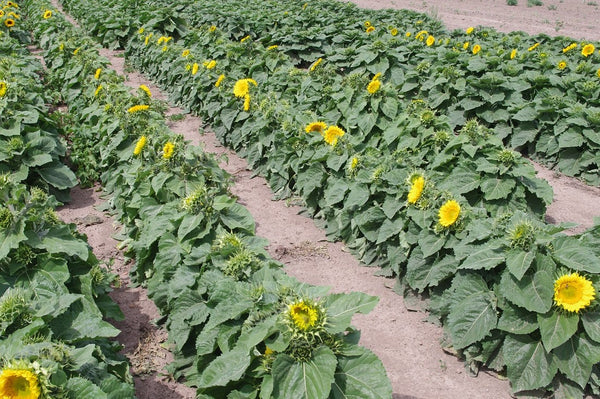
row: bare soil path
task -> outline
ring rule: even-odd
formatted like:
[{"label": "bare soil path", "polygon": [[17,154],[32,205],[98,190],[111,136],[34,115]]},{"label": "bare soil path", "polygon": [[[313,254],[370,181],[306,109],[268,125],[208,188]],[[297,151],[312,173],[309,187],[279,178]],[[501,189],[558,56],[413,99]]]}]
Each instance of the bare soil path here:
[{"label": "bare soil path", "polygon": [[[298,214],[302,209],[285,201],[273,201],[271,192],[263,178],[252,176],[245,161],[221,146],[211,132],[203,129],[201,120],[187,114],[181,121],[170,122],[172,130],[194,143],[202,143],[206,151],[227,156],[221,166],[236,178],[232,191],[251,212],[257,223],[257,234],[270,240],[269,251],[273,257],[284,263],[289,274],[312,284],[330,286],[334,292],[360,291],[380,297],[379,305],[369,315],[357,315],[353,324],[362,331],[361,343],[372,350],[382,359],[392,383],[396,399],[460,398],[497,399],[511,397],[508,381],[483,372],[476,378],[471,378],[460,360],[444,352],[440,345],[441,329],[425,321],[427,314],[406,311],[402,298],[392,291],[393,280],[373,276],[375,270],[363,267],[347,252],[342,244],[327,242],[324,232],[315,226],[313,221]],[[121,276],[122,286],[112,296],[120,305],[126,316],[125,321],[116,324],[123,332],[118,338],[125,346],[124,353],[132,360],[138,399],[177,399],[194,397],[194,390],[172,381],[163,369],[171,357],[165,349],[166,333],[151,322],[160,316],[142,289],[129,287],[128,266],[116,247],[117,242],[109,237],[117,231],[111,220],[94,208],[102,202],[98,189],[76,189],[72,193],[73,202],[59,211],[65,221],[77,223],[81,231],[86,234],[98,257],[107,261],[114,258],[113,270]],[[541,177],[548,179],[555,189],[555,202],[549,210],[548,220],[554,223],[569,221],[580,223],[580,230],[591,225],[593,215],[600,215],[600,189],[588,187],[576,180],[564,177],[539,167]],[[438,16],[445,19],[444,3],[451,3],[453,8],[462,11],[465,18],[463,27],[480,24],[491,25],[485,18],[491,21],[503,13],[485,17],[490,2],[508,7],[503,0],[463,0],[458,2],[430,1],[417,1],[356,0],[359,5],[377,8],[396,6],[410,8],[403,3],[412,3],[420,11],[436,10]],[[142,76],[128,71],[121,54],[107,50],[102,53],[112,62],[113,69],[127,77],[127,85],[135,89],[141,84],[147,85],[156,98],[165,98],[158,89]],[[507,28],[513,30],[533,27],[525,20],[519,20],[520,26]],[[596,8],[577,1],[585,11],[592,13]],[[549,2],[533,10],[551,12]],[[565,4],[555,1],[559,10],[576,1],[564,0]],[[171,108],[167,114],[182,114],[182,109]],[[479,19],[471,18],[467,10],[475,10]],[[568,32],[566,22],[559,33]],[[501,29],[508,25],[504,22],[496,26]],[[451,28],[453,22],[444,21]]]}]

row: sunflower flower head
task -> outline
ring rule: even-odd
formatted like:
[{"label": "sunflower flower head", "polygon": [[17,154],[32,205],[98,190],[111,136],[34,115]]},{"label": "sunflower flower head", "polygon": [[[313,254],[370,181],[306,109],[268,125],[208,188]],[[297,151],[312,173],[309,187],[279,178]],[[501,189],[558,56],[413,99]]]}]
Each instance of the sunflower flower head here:
[{"label": "sunflower flower head", "polygon": [[215,87],[217,87],[218,88],[221,84],[224,79],[225,79],[225,75],[223,74],[221,74],[218,78],[216,82],[215,83]]},{"label": "sunflower flower head", "polygon": [[198,72],[199,66],[197,63],[194,63],[191,68],[191,74],[194,75]]},{"label": "sunflower flower head", "polygon": [[575,41],[568,46],[562,49],[562,52],[565,53],[570,51],[576,48],[578,45]]},{"label": "sunflower flower head", "polygon": [[318,122],[313,122],[308,124],[305,128],[305,132],[307,133],[318,132],[322,134],[328,126],[323,122],[321,121],[316,121]]},{"label": "sunflower flower head", "polygon": [[240,43],[243,43],[250,39],[251,37],[252,36],[248,35],[244,37],[240,40]]},{"label": "sunflower flower head", "polygon": [[595,50],[595,46],[591,43],[587,43],[582,49],[581,54],[585,57],[587,57],[593,54]]},{"label": "sunflower flower head", "polygon": [[322,58],[317,59],[309,69],[311,72],[315,70],[321,63],[323,61]]},{"label": "sunflower flower head", "polygon": [[98,86],[95,91],[94,93],[94,97],[97,97],[103,88],[103,86],[102,85],[98,85]]},{"label": "sunflower flower head", "polygon": [[540,44],[541,43],[537,42],[535,44],[528,48],[529,53],[530,52],[538,48]]},{"label": "sunflower flower head", "polygon": [[4,23],[6,27],[10,28],[14,27],[15,23],[14,19],[8,18],[6,19],[5,19]]},{"label": "sunflower flower head", "polygon": [[381,81],[378,79],[373,78],[375,79],[371,80],[367,86],[367,90],[369,93],[370,94],[374,94],[380,89],[381,85]]},{"label": "sunflower flower head", "polygon": [[171,159],[174,154],[175,146],[172,142],[168,141],[163,147],[163,153],[162,157],[164,160],[168,160]]},{"label": "sunflower flower head", "polygon": [[293,334],[304,335],[305,333],[318,332],[324,329],[325,321],[325,311],[319,303],[309,299],[301,299],[289,304],[288,304],[285,316],[288,326]]},{"label": "sunflower flower head", "polygon": [[152,96],[152,94],[150,90],[147,86],[142,84],[142,85],[139,86],[139,89],[146,94],[148,98],[151,98]]},{"label": "sunflower flower head", "polygon": [[466,34],[469,35],[473,33],[474,29],[474,27],[470,27],[466,29]]},{"label": "sunflower flower head", "polygon": [[515,58],[517,54],[517,50],[515,49],[513,49],[510,54],[510,58],[511,60]]},{"label": "sunflower flower head", "polygon": [[481,46],[479,44],[475,44],[472,49],[472,51],[473,55],[474,55],[478,54],[481,50]]},{"label": "sunflower flower head", "polygon": [[324,131],[323,135],[325,142],[333,147],[336,146],[338,139],[344,135],[345,134],[344,130],[340,128],[337,126],[330,126]]},{"label": "sunflower flower head", "polygon": [[52,11],[50,10],[46,10],[43,15],[43,19],[50,19],[52,16]]},{"label": "sunflower flower head", "polygon": [[138,140],[135,146],[133,153],[134,156],[136,156],[140,155],[147,142],[147,137],[144,135],[142,135]]},{"label": "sunflower flower head", "polygon": [[365,32],[368,34],[369,34],[375,31],[377,29],[373,26],[368,26],[370,27],[367,27]]},{"label": "sunflower flower head", "polygon": [[461,210],[460,204],[454,200],[447,200],[440,208],[438,214],[438,219],[439,223],[442,227],[447,228],[455,224],[459,217]]},{"label": "sunflower flower head", "polygon": [[249,111],[251,102],[251,98],[249,94],[246,94],[244,98],[244,103],[243,107],[244,111]]},{"label": "sunflower flower head", "polygon": [[567,65],[566,61],[563,60],[561,61],[557,64],[557,68],[560,70],[564,70],[567,66]]},{"label": "sunflower flower head", "polygon": [[431,35],[429,35],[426,40],[426,45],[429,46],[433,46],[431,45],[435,44],[435,37]]},{"label": "sunflower flower head", "polygon": [[407,196],[407,202],[410,204],[414,204],[420,199],[424,189],[426,182],[424,177],[420,175],[415,175],[411,177],[411,187]]},{"label": "sunflower flower head", "polygon": [[0,98],[4,97],[6,94],[8,87],[5,81],[0,81]]},{"label": "sunflower flower head", "polygon": [[126,111],[130,114],[132,114],[145,111],[149,109],[149,105],[136,105],[131,107]]},{"label": "sunflower flower head", "polygon": [[38,399],[41,394],[40,384],[37,376],[32,369],[22,368],[3,368],[0,374],[0,397],[4,399]]},{"label": "sunflower flower head", "polygon": [[398,34],[399,33],[397,28],[393,28],[390,30],[390,34],[393,36],[397,36]]},{"label": "sunflower flower head", "polygon": [[557,306],[569,312],[579,313],[582,310],[590,306],[596,296],[596,292],[591,281],[575,272],[570,274],[565,274],[556,279],[554,285],[554,301]]},{"label": "sunflower flower head", "polygon": [[236,82],[233,89],[233,93],[236,97],[241,98],[245,98],[249,93],[250,87],[250,83],[257,87],[257,84],[255,80],[248,78],[244,79],[241,79]]},{"label": "sunflower flower head", "polygon": [[507,234],[511,249],[512,248],[518,248],[524,251],[529,251],[535,243],[536,235],[536,229],[534,225],[529,221],[520,221],[515,224],[508,230]]},{"label": "sunflower flower head", "polygon": [[98,68],[95,72],[94,77],[95,80],[98,80],[100,77],[102,70],[102,68]]}]

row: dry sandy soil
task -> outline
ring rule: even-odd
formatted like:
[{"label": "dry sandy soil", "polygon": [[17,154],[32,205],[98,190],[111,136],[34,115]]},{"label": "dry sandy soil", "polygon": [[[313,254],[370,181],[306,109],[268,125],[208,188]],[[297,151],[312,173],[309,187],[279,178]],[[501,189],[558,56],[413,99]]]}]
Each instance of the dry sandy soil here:
[{"label": "dry sandy soil", "polygon": [[[426,314],[406,310],[402,298],[392,291],[393,280],[373,276],[374,270],[363,267],[347,252],[342,244],[328,242],[324,234],[311,220],[299,215],[301,209],[284,201],[275,201],[264,179],[252,176],[245,162],[219,144],[211,132],[203,129],[199,118],[187,115],[183,120],[171,123],[171,129],[196,144],[201,143],[208,152],[228,155],[222,167],[234,176],[236,182],[232,191],[254,216],[257,224],[257,234],[270,240],[269,250],[272,256],[285,264],[287,272],[303,281],[331,287],[334,292],[360,291],[379,296],[379,305],[369,315],[357,315],[353,324],[362,331],[362,344],[375,352],[383,361],[393,386],[395,399],[426,398],[462,399],[467,398],[489,399],[510,398],[510,387],[505,379],[483,372],[476,378],[469,376],[460,360],[442,350],[440,345],[441,329],[426,322]],[[112,220],[94,208],[102,202],[100,188],[84,190],[77,188],[72,191],[72,202],[59,211],[64,221],[77,223],[81,231],[86,234],[98,257],[105,260],[114,259],[113,270],[120,275],[122,283],[112,297],[121,305],[127,320],[115,324],[123,332],[118,338],[124,345],[124,353],[132,362],[138,399],[177,399],[194,397],[194,390],[172,380],[163,369],[170,359],[166,346],[166,333],[151,323],[160,315],[142,289],[129,287],[128,271],[130,266],[116,248],[117,242],[110,238],[117,228]],[[558,34],[566,34],[581,38],[598,39],[600,34],[594,27],[600,15],[597,6],[581,0],[545,0],[542,7],[526,7],[526,0],[520,0],[518,7],[508,7],[504,0],[412,1],[356,0],[359,6],[377,8],[408,8],[433,14],[440,18],[451,28],[463,28],[480,24],[495,27],[499,30],[522,30],[534,33]],[[555,201],[548,211],[548,221],[554,223],[568,221],[580,223],[579,231],[591,226],[593,216],[599,216],[600,189],[590,187],[538,166],[539,176],[548,180],[555,189]],[[104,55],[113,62],[113,68],[127,77],[127,84],[133,88],[145,83],[157,98],[164,98],[160,91],[140,74],[127,72],[121,55],[105,50]],[[182,110],[172,107],[168,114],[181,114]]]}]

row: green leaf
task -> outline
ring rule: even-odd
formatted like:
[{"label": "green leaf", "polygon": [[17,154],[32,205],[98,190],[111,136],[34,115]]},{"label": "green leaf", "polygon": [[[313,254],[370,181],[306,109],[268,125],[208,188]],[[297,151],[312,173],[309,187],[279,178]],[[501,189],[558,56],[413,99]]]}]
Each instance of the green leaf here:
[{"label": "green leaf", "polygon": [[89,255],[89,245],[84,241],[73,236],[68,225],[58,225],[51,228],[43,238],[35,247],[39,249],[44,249],[53,254],[63,253],[72,256],[77,256],[83,260],[87,260]]},{"label": "green leaf", "polygon": [[569,340],[559,347],[555,349],[554,353],[556,356],[559,370],[567,376],[571,380],[577,383],[584,390],[589,381],[593,366],[600,361],[600,346],[596,343],[587,339],[587,335],[583,334],[573,336]]},{"label": "green leaf", "polygon": [[370,196],[370,191],[367,185],[357,183],[350,186],[350,192],[344,203],[344,208],[350,210],[354,208],[359,207],[365,204],[368,200]]},{"label": "green leaf", "polygon": [[26,241],[27,237],[24,233],[25,223],[24,219],[19,219],[16,223],[15,229],[4,229],[0,230],[0,259],[4,259],[12,249],[17,248],[22,241]]},{"label": "green leaf", "polygon": [[576,314],[565,313],[556,311],[551,311],[545,314],[538,314],[537,318],[539,325],[542,341],[546,350],[550,351],[566,342],[576,332],[579,321],[579,316]]},{"label": "green leaf", "polygon": [[513,392],[518,392],[528,390],[534,390],[539,388],[543,388],[550,384],[558,370],[555,358],[551,353],[546,352],[541,341],[534,341],[529,336],[523,335],[508,335],[505,339],[502,351],[507,367],[507,375],[511,383]]},{"label": "green leaf", "polygon": [[386,372],[380,359],[366,348],[356,346],[355,350],[360,354],[356,356],[338,356],[338,366],[335,372],[335,382],[333,383],[331,395],[334,399],[389,399],[392,395],[392,388],[390,383],[386,377]]},{"label": "green leaf", "polygon": [[504,254],[499,245],[492,245],[488,244],[482,246],[477,249],[463,261],[459,267],[459,269],[481,270],[482,269],[489,270],[504,262],[505,258]]},{"label": "green leaf", "polygon": [[73,172],[69,168],[62,164],[56,161],[54,163],[48,164],[41,168],[37,169],[37,171],[42,179],[52,186],[60,190],[69,188],[74,187],[77,183],[77,178]]},{"label": "green leaf", "polygon": [[251,214],[248,209],[241,205],[236,203],[220,212],[220,218],[224,225],[233,230],[239,229],[244,230],[249,233],[254,234],[255,230],[255,223],[253,218]]},{"label": "green leaf", "polygon": [[519,249],[511,249],[506,252],[506,264],[510,272],[519,280],[522,278],[529,268],[532,262],[535,257],[531,251],[526,252]]},{"label": "green leaf", "polygon": [[530,311],[544,314],[549,311],[553,302],[554,288],[554,280],[552,276],[548,271],[540,270],[532,276],[527,274],[520,280],[518,280],[508,272],[503,273],[500,285],[502,292],[505,293],[507,300]]},{"label": "green leaf", "polygon": [[244,331],[240,336],[237,341],[236,345],[236,349],[244,350],[249,351],[271,334],[276,324],[277,320],[277,316],[273,316],[262,321],[253,326],[252,328]]},{"label": "green leaf", "polygon": [[322,346],[314,350],[312,357],[309,361],[302,363],[294,361],[290,356],[284,354],[278,355],[273,364],[272,369],[272,373],[274,380],[274,384],[273,397],[278,398],[311,399],[324,399],[328,398],[334,379],[334,374],[337,363],[336,355],[326,346]]},{"label": "green leaf", "polygon": [[340,202],[344,199],[349,187],[347,182],[341,179],[337,179],[333,184],[328,185],[324,192],[325,202],[327,206],[332,206]]},{"label": "green leaf", "polygon": [[528,122],[535,121],[537,117],[538,113],[538,112],[535,107],[531,106],[527,106],[522,109],[512,116],[512,119],[523,122]]},{"label": "green leaf", "polygon": [[516,181],[498,177],[496,178],[489,178],[482,181],[480,187],[484,194],[484,198],[489,201],[494,200],[507,198],[513,191],[513,190],[516,185]]},{"label": "green leaf", "polygon": [[327,314],[327,323],[326,328],[330,333],[334,334],[345,331],[350,325],[351,320],[355,313],[361,313],[365,314],[369,312],[376,306],[379,301],[378,297],[372,296],[359,292],[352,292],[347,294],[333,294],[326,297],[324,304]]},{"label": "green leaf", "polygon": [[426,258],[436,253],[443,247],[446,242],[446,235],[437,235],[432,232],[427,230],[423,230],[419,238],[418,243],[422,252],[424,258]]},{"label": "green leaf", "polygon": [[573,237],[562,237],[554,241],[555,250],[552,254],[553,259],[559,263],[573,270],[584,271],[592,273],[600,273],[600,260],[589,247],[585,246]]},{"label": "green leaf", "polygon": [[219,356],[209,364],[202,372],[197,382],[199,388],[206,388],[218,386],[224,386],[231,381],[237,381],[243,376],[250,364],[251,358],[245,349],[234,349]]},{"label": "green leaf", "polygon": [[65,389],[72,395],[69,397],[78,398],[86,398],[103,399],[107,399],[107,395],[96,385],[92,382],[86,379],[79,377],[75,377],[69,379],[65,385]]},{"label": "green leaf", "polygon": [[178,240],[183,241],[186,237],[186,236],[197,228],[204,219],[204,214],[192,215],[186,214],[183,218],[179,226],[177,234]]},{"label": "green leaf", "polygon": [[528,334],[538,329],[538,323],[535,313],[526,311],[526,310],[516,306],[509,306],[504,309],[498,323],[497,328],[503,331],[515,334]]},{"label": "green leaf", "polygon": [[429,286],[434,287],[441,281],[449,277],[456,272],[458,263],[453,256],[448,255],[434,261],[430,260],[428,261],[423,258],[418,249],[415,249],[412,253],[407,264],[406,275],[406,279],[412,289],[421,291]]},{"label": "green leaf", "polygon": [[483,293],[478,295],[470,297],[453,306],[448,317],[448,325],[453,344],[456,349],[461,349],[481,340],[489,334],[491,330],[495,328],[497,324],[497,316],[495,306],[491,301],[490,294]]},{"label": "green leaf", "polygon": [[600,312],[584,312],[581,316],[582,323],[585,330],[589,337],[595,341],[600,343]]},{"label": "green leaf", "polygon": [[380,226],[376,244],[380,244],[385,242],[392,237],[398,234],[402,231],[403,225],[397,221],[391,220],[386,218]]},{"label": "green leaf", "polygon": [[567,399],[584,398],[585,394],[582,388],[581,388],[575,383],[561,376],[556,384],[557,386],[555,387],[553,399]]}]

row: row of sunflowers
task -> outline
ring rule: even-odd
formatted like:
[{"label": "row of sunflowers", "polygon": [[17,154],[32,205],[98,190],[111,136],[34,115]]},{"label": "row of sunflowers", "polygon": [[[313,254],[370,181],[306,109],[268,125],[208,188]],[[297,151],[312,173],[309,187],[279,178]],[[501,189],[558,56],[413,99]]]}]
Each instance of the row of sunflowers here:
[{"label": "row of sunflowers", "polygon": [[[62,162],[67,148],[60,136],[61,128],[48,107],[49,98],[40,78],[45,76],[41,63],[26,51],[24,44],[11,37],[11,33],[0,32],[0,361],[0,397],[5,398],[119,398],[133,396],[133,385],[127,361],[119,353],[120,345],[113,340],[120,332],[104,318],[119,320],[124,316],[108,295],[116,276],[107,271],[93,254],[84,236],[78,233],[74,224],[64,224],[54,211],[60,203],[56,198],[68,201],[68,190],[76,184],[76,177]],[[6,15],[21,22],[23,18],[17,4],[9,1],[1,4]],[[5,27],[15,29],[14,25],[6,18]]]},{"label": "row of sunflowers", "polygon": [[[531,163],[506,145],[505,115],[517,115],[533,143],[543,142],[538,125],[526,125],[527,120],[546,121],[529,109],[506,106],[505,101],[568,102],[569,97],[555,93],[559,86],[580,106],[577,114],[550,116],[562,130],[551,135],[580,133],[594,141],[593,122],[598,90],[593,88],[598,56],[592,43],[579,44],[567,38],[537,40],[521,33],[502,35],[481,27],[451,34],[426,32],[422,20],[396,20],[391,30],[380,28],[375,10],[366,24],[358,8],[314,1],[298,8],[284,2],[289,20],[303,21],[304,14],[327,15],[326,24],[337,17],[323,11],[336,7],[354,9],[356,14],[336,23],[347,26],[342,35],[358,42],[352,47],[337,46],[332,39],[332,52],[307,64],[292,50],[270,40],[274,27],[252,33],[248,31],[265,19],[265,11],[246,16],[243,27],[232,22],[223,29],[212,21],[194,25],[190,21],[206,7],[209,16],[213,2],[174,2],[169,8],[150,1],[144,8],[125,15],[143,26],[128,27],[127,60],[171,92],[172,99],[202,116],[223,142],[240,152],[257,171],[265,175],[278,196],[301,195],[309,212],[323,221],[331,239],[343,239],[363,262],[382,266],[382,274],[397,278],[397,291],[406,296],[427,294],[429,311],[442,321],[450,343],[475,373],[482,365],[507,374],[514,393],[553,392],[556,397],[582,397],[587,393],[599,394],[600,322],[597,299],[600,267],[598,226],[574,237],[563,233],[567,225],[551,225],[544,222],[545,209],[553,197],[548,184],[536,178]],[[577,165],[587,163],[586,144],[579,140],[575,148]],[[109,27],[99,21],[98,14],[77,15],[84,25]],[[453,98],[460,98],[462,118],[455,112],[442,111]],[[565,42],[559,52],[565,68],[545,46]],[[70,10],[85,8],[86,1],[67,1]],[[460,93],[477,93],[481,100],[452,94],[450,85]],[[565,80],[560,73],[576,63],[575,74]],[[234,1],[219,5],[225,10],[242,7]],[[514,133],[509,143],[520,145]],[[381,21],[393,13],[384,11]],[[291,25],[304,32],[299,22]],[[486,101],[494,107],[481,108]]]},{"label": "row of sunflowers", "polygon": [[[128,2],[104,1],[105,7],[97,7],[90,13],[89,2],[68,0],[64,5],[76,16],[82,16],[82,22],[106,44],[123,46],[139,25],[156,28],[168,36],[184,37],[200,26],[216,26],[224,38],[234,41],[246,38],[285,53],[294,64],[305,67],[320,58],[340,74],[363,73],[382,73],[382,81],[405,99],[424,99],[437,114],[447,116],[452,128],[461,128],[472,118],[477,117],[508,145],[570,176],[578,176],[591,185],[600,185],[599,163],[600,136],[597,132],[600,121],[600,55],[594,42],[576,40],[566,37],[532,36],[519,32],[506,34],[482,27],[470,28],[465,31],[446,32],[439,22],[425,16],[403,10],[362,10],[351,4],[339,2],[313,1],[309,3],[252,1],[204,2],[179,1],[173,3],[147,2],[146,11],[135,14],[128,12]],[[380,135],[384,129],[376,125],[371,133]],[[366,135],[371,132],[370,126],[360,126]]]},{"label": "row of sunflowers", "polygon": [[377,298],[362,293],[330,294],[326,288],[303,284],[286,275],[279,264],[265,252],[266,241],[254,235],[255,225],[250,213],[232,198],[228,190],[232,178],[218,167],[215,159],[168,129],[164,116],[165,104],[155,99],[147,86],[139,86],[133,95],[123,83],[123,78],[110,69],[94,43],[46,1],[20,1],[25,28],[42,48],[48,76],[46,89],[55,99],[68,104],[68,114],[60,115],[70,129],[71,159],[81,179],[90,182],[98,178],[102,183],[108,199],[107,208],[123,225],[119,236],[126,253],[136,260],[132,275],[136,283],[144,286],[161,311],[175,359],[169,370],[176,377],[185,376],[188,384],[197,388],[197,398],[241,397],[302,397],[321,398],[350,396],[381,398],[391,396],[391,388],[381,361],[370,351],[358,345],[360,334],[350,325],[353,314],[369,312],[377,303]]}]

